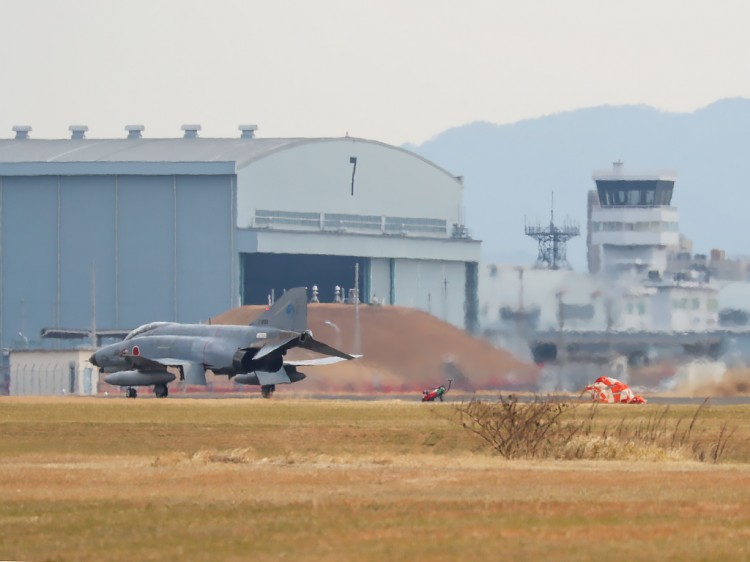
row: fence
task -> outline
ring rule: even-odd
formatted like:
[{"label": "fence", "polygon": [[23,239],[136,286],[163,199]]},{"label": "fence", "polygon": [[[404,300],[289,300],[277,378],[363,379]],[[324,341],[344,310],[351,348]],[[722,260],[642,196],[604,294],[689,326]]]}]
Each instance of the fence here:
[{"label": "fence", "polygon": [[86,395],[97,394],[98,376],[92,367],[79,366],[75,362],[63,363],[32,363],[11,364],[10,373],[10,395],[58,395],[77,394]]}]

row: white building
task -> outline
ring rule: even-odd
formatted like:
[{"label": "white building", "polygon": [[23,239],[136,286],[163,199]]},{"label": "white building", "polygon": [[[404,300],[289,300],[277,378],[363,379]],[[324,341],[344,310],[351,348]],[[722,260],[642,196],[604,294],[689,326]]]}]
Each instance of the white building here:
[{"label": "white building", "polygon": [[710,331],[719,328],[719,303],[717,286],[710,282],[707,267],[673,271],[674,260],[667,261],[680,247],[677,210],[671,203],[676,175],[672,173],[624,174],[622,162],[615,162],[612,170],[593,173],[597,189],[589,195],[589,223],[588,234],[591,275],[568,271],[552,271],[497,265],[485,265],[480,270],[480,323],[485,330],[516,330],[545,332],[566,331],[597,332],[640,332],[689,333]]},{"label": "white building", "polygon": [[655,285],[655,291],[651,299],[653,329],[660,331],[691,332],[700,332],[714,330],[719,327],[718,304],[718,290],[713,286],[703,283],[692,281],[686,281],[672,284]]},{"label": "white building", "polygon": [[87,361],[94,351],[90,349],[71,349],[69,350],[10,350],[10,395],[96,395],[98,387],[98,370]]}]

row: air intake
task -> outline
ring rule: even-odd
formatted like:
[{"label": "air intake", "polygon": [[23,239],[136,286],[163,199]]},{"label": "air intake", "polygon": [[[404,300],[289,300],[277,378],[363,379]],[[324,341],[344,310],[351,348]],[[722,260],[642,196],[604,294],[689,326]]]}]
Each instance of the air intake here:
[{"label": "air intake", "polygon": [[67,128],[71,133],[71,140],[78,140],[85,139],[85,135],[89,128],[85,125],[71,125]]},{"label": "air intake", "polygon": [[238,129],[241,131],[241,139],[250,139],[254,138],[255,131],[258,129],[257,125],[251,124],[245,125],[239,125]]},{"label": "air intake", "polygon": [[32,127],[27,125],[18,125],[11,128],[16,133],[15,138],[17,140],[23,140],[29,138],[29,133],[32,129]]},{"label": "air intake", "polygon": [[198,132],[202,129],[201,125],[197,124],[185,124],[180,127],[184,132],[184,138],[198,138]]},{"label": "air intake", "polygon": [[127,139],[138,139],[142,138],[142,133],[146,128],[142,125],[127,125],[125,128],[126,131],[128,131]]}]

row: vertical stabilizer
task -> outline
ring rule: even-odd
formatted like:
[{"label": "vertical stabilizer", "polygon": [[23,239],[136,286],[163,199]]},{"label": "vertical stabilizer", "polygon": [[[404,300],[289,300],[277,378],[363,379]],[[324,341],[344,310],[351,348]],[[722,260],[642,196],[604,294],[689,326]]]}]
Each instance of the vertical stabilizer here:
[{"label": "vertical stabilizer", "polygon": [[251,325],[257,327],[271,327],[283,330],[302,332],[308,329],[307,316],[307,287],[298,287],[289,290],[282,295],[273,305],[261,314]]}]

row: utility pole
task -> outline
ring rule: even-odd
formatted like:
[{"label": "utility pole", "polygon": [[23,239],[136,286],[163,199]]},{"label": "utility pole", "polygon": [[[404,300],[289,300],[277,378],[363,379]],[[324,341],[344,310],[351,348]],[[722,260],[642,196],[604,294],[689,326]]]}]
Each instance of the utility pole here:
[{"label": "utility pole", "polygon": [[359,314],[359,264],[358,261],[355,265],[355,277],[354,281],[355,285],[354,296],[355,294],[355,300],[354,304],[355,308],[355,327],[354,350],[355,354],[360,354],[360,337]]},{"label": "utility pole", "polygon": [[26,299],[22,298],[20,302],[20,323],[19,336],[23,339],[25,343],[25,347],[28,348],[28,343],[29,345],[28,339],[25,335],[25,311]]},{"label": "utility pole", "polygon": [[442,292],[443,302],[443,320],[447,322],[448,320],[448,282],[447,277],[444,277],[443,284]]},{"label": "utility pole", "polygon": [[556,295],[558,302],[558,333],[557,350],[558,370],[557,391],[563,391],[562,385],[564,361],[564,348],[563,333],[565,321],[563,297],[563,291],[558,291]]},{"label": "utility pole", "polygon": [[91,324],[91,344],[93,349],[97,349],[97,337],[96,314],[96,285],[95,266],[92,262],[91,275],[91,309],[92,313]]}]

